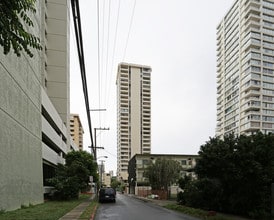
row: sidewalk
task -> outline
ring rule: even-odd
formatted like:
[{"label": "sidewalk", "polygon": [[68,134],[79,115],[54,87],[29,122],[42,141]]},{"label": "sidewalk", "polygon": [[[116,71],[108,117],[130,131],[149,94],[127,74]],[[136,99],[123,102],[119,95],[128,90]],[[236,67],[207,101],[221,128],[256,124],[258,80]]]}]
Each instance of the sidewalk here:
[{"label": "sidewalk", "polygon": [[77,220],[89,205],[94,198],[95,198],[95,194],[93,194],[93,195],[84,202],[83,202],[69,212],[59,219],[60,220]]}]

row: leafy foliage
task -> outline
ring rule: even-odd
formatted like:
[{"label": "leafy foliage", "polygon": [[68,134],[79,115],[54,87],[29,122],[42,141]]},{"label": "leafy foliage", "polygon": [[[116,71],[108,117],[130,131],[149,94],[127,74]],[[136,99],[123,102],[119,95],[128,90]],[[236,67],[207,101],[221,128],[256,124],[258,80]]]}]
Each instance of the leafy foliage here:
[{"label": "leafy foliage", "polygon": [[185,205],[197,208],[201,208],[205,210],[221,210],[220,203],[221,205],[220,201],[222,197],[222,189],[221,185],[219,181],[215,179],[211,179],[203,178],[203,179],[191,181],[187,183],[183,196],[185,203]]},{"label": "leafy foliage", "polygon": [[70,174],[69,166],[68,168],[67,166],[60,164],[59,163],[56,172],[56,176],[50,179],[49,182],[54,186],[56,191],[54,196],[59,199],[67,199],[78,198],[79,195],[80,185],[81,184],[77,176],[73,175]]},{"label": "leafy foliage", "polygon": [[192,181],[192,180],[191,176],[187,175],[186,175],[183,177],[179,178],[178,182],[179,186],[183,191],[179,192],[177,195],[177,200],[180,204],[184,204],[186,203],[184,193],[183,193],[188,184]]},{"label": "leafy foliage", "polygon": [[144,175],[148,178],[151,185],[152,189],[159,190],[163,189],[167,190],[170,185],[178,180],[180,174],[181,168],[181,166],[179,162],[172,160],[163,159],[159,158],[160,159],[156,159],[155,163],[153,163],[149,166],[147,168],[145,172],[144,171]]},{"label": "leafy foliage", "polygon": [[113,189],[117,189],[121,190],[119,189],[121,185],[121,182],[116,180],[117,179],[112,179],[111,182],[111,186]]},{"label": "leafy foliage", "polygon": [[[233,134],[226,136],[223,140],[219,138],[211,138],[205,145],[201,146],[199,153],[199,159],[196,166],[195,171],[198,175],[199,179],[186,186],[186,190],[184,194],[184,198],[187,204],[197,207],[204,208],[209,208],[226,212],[251,216],[252,217],[263,219],[263,216],[269,216],[271,204],[271,185],[274,181],[274,135],[270,134],[266,135],[258,133],[251,136],[243,136],[235,137]],[[208,207],[208,201],[214,201],[214,202]],[[214,189],[214,192],[209,189]]]},{"label": "leafy foliage", "polygon": [[192,180],[191,176],[187,175],[186,175],[183,177],[179,178],[178,182],[179,186],[181,189],[185,189],[186,185]]},{"label": "leafy foliage", "polygon": [[[97,182],[99,178],[98,176],[97,169],[98,169],[97,164],[94,160],[92,155],[91,155],[85,151],[73,151],[69,153],[68,153],[65,158],[66,160],[66,165],[71,168],[71,172],[76,174],[77,172],[78,174],[78,176],[82,178],[80,179],[84,182],[88,183],[89,181],[89,176],[93,176],[93,182]],[[80,165],[81,169],[77,165],[77,164]]]},{"label": "leafy foliage", "polygon": [[36,10],[34,5],[36,0],[1,0],[0,3],[0,44],[4,50],[4,54],[8,54],[12,46],[14,53],[18,56],[20,56],[23,49],[31,58],[33,55],[29,48],[30,47],[41,50],[42,46],[40,44],[40,39],[34,35],[26,31],[24,27],[24,24],[28,26],[33,27],[34,25],[28,14],[29,11],[35,14]]},{"label": "leafy foliage", "polygon": [[97,166],[93,160],[93,156],[84,151],[73,151],[66,155],[66,165],[59,164],[56,170],[56,176],[48,181],[55,187],[56,193],[56,197],[60,199],[65,199],[78,198],[79,192],[82,191],[86,191],[88,186],[89,180],[89,176],[93,176],[95,181],[98,181]]}]

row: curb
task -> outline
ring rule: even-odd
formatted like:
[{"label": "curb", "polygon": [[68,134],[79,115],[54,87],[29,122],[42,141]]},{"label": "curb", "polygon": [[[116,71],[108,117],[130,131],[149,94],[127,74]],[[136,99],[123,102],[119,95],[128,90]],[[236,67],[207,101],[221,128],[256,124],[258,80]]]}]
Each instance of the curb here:
[{"label": "curb", "polygon": [[90,220],[94,220],[94,219],[98,205],[98,203],[94,208],[90,218]]}]

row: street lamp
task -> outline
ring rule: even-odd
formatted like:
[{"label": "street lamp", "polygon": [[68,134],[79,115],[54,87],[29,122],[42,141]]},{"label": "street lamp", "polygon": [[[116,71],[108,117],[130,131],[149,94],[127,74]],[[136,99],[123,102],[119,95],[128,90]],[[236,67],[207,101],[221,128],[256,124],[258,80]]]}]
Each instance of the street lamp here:
[{"label": "street lamp", "polygon": [[103,158],[108,158],[108,156],[100,156],[96,159]]},{"label": "street lamp", "polygon": [[[99,156],[96,161],[94,158],[93,161],[93,162],[97,164],[97,160],[99,159],[101,158],[105,158],[105,159],[109,157],[107,156]],[[101,161],[102,160],[100,160],[100,161]]]}]

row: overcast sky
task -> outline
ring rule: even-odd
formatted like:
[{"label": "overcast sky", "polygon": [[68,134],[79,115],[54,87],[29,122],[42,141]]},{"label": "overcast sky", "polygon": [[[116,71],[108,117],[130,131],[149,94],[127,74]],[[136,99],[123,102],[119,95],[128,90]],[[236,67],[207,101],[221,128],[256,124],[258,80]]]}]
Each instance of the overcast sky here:
[{"label": "overcast sky", "polygon": [[[197,154],[201,145],[215,135],[216,117],[216,27],[235,0],[194,0],[190,1],[176,0],[99,0],[99,37],[98,31],[97,0],[80,0],[82,28],[90,106],[91,109],[106,109],[106,111],[96,112],[91,112],[92,128],[105,127],[111,129],[107,131],[97,132],[97,146],[103,146],[105,150],[98,150],[98,161],[103,159],[99,156],[109,156],[104,160],[107,171],[113,170],[116,174],[117,165],[116,160],[117,151],[116,132],[116,86],[115,82],[118,63],[125,62],[137,64],[148,65],[152,67],[151,84],[151,96],[152,140],[151,153],[172,154]],[[84,149],[90,151],[89,145],[91,145],[85,110],[78,60],[76,53],[75,39],[73,25],[71,23],[71,113],[79,114],[84,128]],[[98,41],[100,46],[98,59]]]}]

